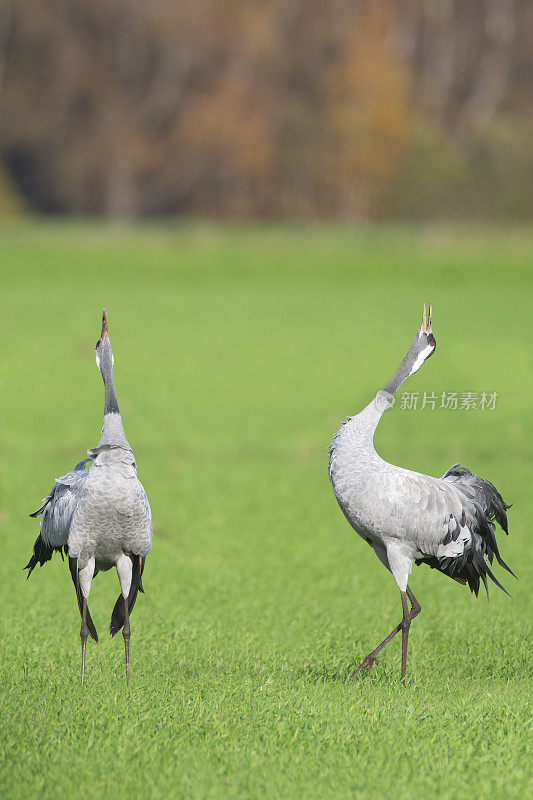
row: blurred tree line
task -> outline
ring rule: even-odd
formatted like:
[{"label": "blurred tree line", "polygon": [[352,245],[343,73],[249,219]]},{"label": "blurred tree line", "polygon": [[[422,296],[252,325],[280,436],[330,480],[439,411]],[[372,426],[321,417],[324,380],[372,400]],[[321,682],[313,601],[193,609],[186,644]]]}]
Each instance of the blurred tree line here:
[{"label": "blurred tree line", "polygon": [[17,192],[32,207],[46,212],[132,217],[166,214],[195,214],[230,217],[362,219],[441,216],[527,218],[533,206],[533,2],[527,0],[140,0],[0,0],[0,196]]}]

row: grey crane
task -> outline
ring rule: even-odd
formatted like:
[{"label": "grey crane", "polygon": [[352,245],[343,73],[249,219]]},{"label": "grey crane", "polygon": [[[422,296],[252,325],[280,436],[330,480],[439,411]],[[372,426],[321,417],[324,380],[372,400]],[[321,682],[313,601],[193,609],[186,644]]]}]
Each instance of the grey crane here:
[{"label": "grey crane", "polygon": [[456,463],[440,479],[392,465],[379,456],[373,445],[374,433],[383,413],[393,402],[394,395],[402,383],[419,369],[435,351],[436,343],[432,330],[432,309],[427,317],[424,303],[422,323],[397,371],[389,382],[360,413],[348,419],[335,434],[330,448],[329,475],[338,504],[351,526],[372,548],[381,562],[392,574],[400,591],[403,615],[401,621],[391,632],[362,662],[350,677],[354,677],[365,668],[372,670],[378,653],[401,629],[402,633],[401,682],[405,683],[409,629],[412,621],[420,612],[421,607],[408,584],[408,578],[413,565],[427,564],[470,588],[477,596],[481,579],[488,594],[487,576],[505,591],[490,569],[494,556],[501,566],[516,577],[500,556],[495,536],[495,520],[507,534],[507,505],[493,484]]},{"label": "grey crane", "polygon": [[125,647],[126,680],[129,684],[130,616],[139,591],[143,592],[142,579],[146,556],[150,553],[152,545],[151,511],[145,490],[138,479],[134,455],[125,435],[116,396],[113,378],[114,359],[109,336],[107,316],[104,309],[100,339],[96,345],[96,361],[104,382],[105,396],[103,423],[99,445],[87,451],[88,458],[76,465],[73,470],[58,478],[42,505],[31,517],[42,515],[40,533],[35,543],[32,556],[26,567],[29,577],[37,563],[42,565],[51,559],[55,550],[67,554],[81,617],[81,640],[82,652],[81,683],[84,684],[86,645],[89,634],[98,643],[98,636],[87,605],[92,580],[98,572],[116,567],[121,591],[111,615],[110,633],[113,637],[122,627]]}]

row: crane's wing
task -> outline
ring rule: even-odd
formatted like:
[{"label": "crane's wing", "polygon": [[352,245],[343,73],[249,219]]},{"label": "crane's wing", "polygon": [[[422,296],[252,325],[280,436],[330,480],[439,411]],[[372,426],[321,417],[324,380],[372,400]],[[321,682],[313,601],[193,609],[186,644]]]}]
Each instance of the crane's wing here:
[{"label": "crane's wing", "polygon": [[29,576],[38,562],[41,566],[50,559],[55,549],[61,553],[67,548],[69,531],[72,518],[88,474],[87,465],[92,463],[92,459],[88,458],[76,465],[74,469],[57,479],[49,494],[44,500],[43,505],[29,516],[35,518],[42,513],[41,529],[33,549],[33,554],[26,567]]},{"label": "crane's wing", "polygon": [[495,519],[508,534],[506,511],[509,507],[491,482],[477,476],[467,469],[454,464],[440,480],[417,473],[409,473],[403,480],[402,491],[398,493],[400,506],[399,515],[404,523],[402,535],[419,553],[415,563],[426,563],[453,578],[469,585],[470,589],[477,595],[481,579],[487,590],[487,576],[503,589],[486,562],[492,565],[494,557],[503,568],[515,575],[500,556],[495,536]]}]

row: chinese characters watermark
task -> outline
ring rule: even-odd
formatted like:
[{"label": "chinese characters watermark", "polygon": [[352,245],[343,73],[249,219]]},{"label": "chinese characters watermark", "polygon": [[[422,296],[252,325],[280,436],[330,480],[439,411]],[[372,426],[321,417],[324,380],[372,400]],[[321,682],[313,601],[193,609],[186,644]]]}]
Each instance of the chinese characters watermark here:
[{"label": "chinese characters watermark", "polygon": [[428,408],[432,410],[438,409],[453,410],[494,410],[498,396],[497,392],[443,392],[437,394],[433,392],[402,392],[399,406],[401,410],[414,410]]}]

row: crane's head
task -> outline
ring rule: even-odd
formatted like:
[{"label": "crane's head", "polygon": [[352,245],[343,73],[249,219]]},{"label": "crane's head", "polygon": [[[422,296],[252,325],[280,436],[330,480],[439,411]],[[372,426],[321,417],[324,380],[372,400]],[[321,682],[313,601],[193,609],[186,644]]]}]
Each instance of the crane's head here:
[{"label": "crane's head", "polygon": [[430,303],[429,308],[429,313],[426,318],[426,306],[424,302],[421,326],[415,335],[408,354],[412,363],[409,375],[411,375],[418,371],[422,365],[429,357],[433,355],[436,349],[436,342],[432,330],[432,307]]},{"label": "crane's head", "polygon": [[104,417],[100,442],[97,448],[89,452],[92,459],[96,451],[104,447],[120,447],[131,450],[130,446],[126,438],[123,427],[116,396],[113,378],[113,367],[114,359],[109,338],[107,314],[103,309],[101,335],[95,347],[97,365],[102,375],[105,391]]},{"label": "crane's head", "polygon": [[410,376],[419,370],[424,363],[430,356],[434,354],[436,347],[436,342],[432,330],[432,309],[430,304],[429,309],[429,314],[426,316],[426,306],[424,303],[421,327],[417,331],[407,353],[389,384],[385,387],[385,391],[393,395],[401,384]]},{"label": "crane's head", "polygon": [[101,372],[105,382],[108,377],[112,375],[112,371],[114,359],[108,332],[108,323],[105,309],[103,309],[102,326],[100,338],[95,346],[96,356],[96,363]]}]

